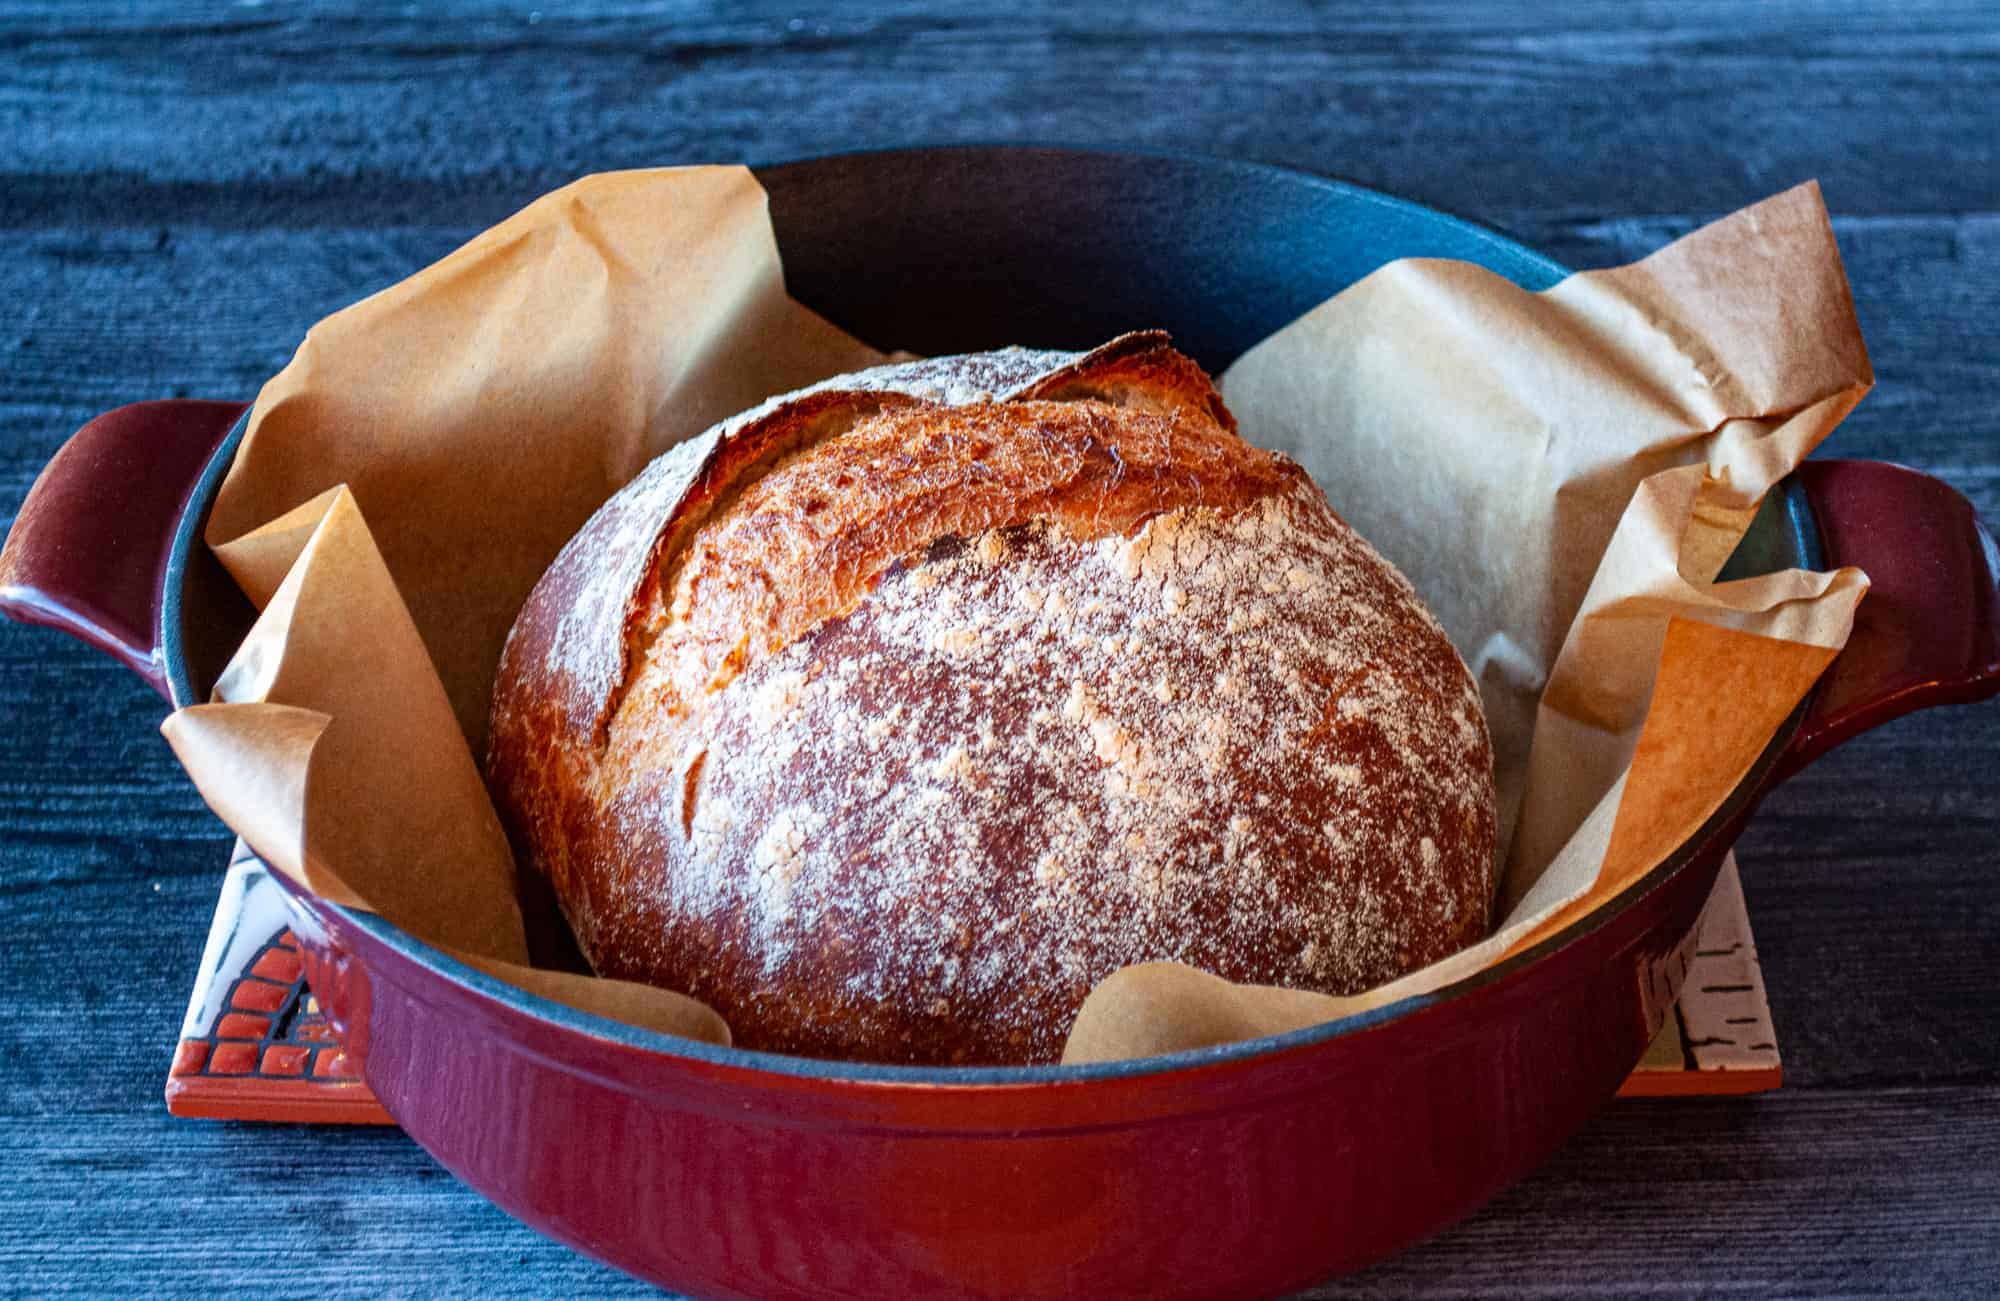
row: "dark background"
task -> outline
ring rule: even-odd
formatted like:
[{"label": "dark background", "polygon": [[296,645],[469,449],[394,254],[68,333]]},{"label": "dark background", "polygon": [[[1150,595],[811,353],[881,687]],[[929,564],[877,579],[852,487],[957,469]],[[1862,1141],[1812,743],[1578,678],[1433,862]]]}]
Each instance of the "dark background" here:
[{"label": "dark background", "polygon": [[[68,432],[101,409],[166,395],[250,398],[317,318],[416,269],[542,192],[588,171],[676,162],[777,159],[893,143],[1028,141],[1197,150],[1330,172],[1484,220],[1578,268],[1630,261],[1701,222],[1812,176],[1822,180],[1881,382],[1825,450],[1904,461],[1942,477],[2000,518],[2000,13],[1990,4],[1604,4],[1378,4],[1360,8],[1209,1],[1126,12],[1125,5],[879,3],[833,15],[765,4],[467,5],[416,18],[361,5],[203,5],[0,2],[0,523]],[[1545,1169],[1456,1229],[1326,1293],[1991,1291],[2000,1277],[2000,878],[2000,706],[1927,713],[1854,742],[1776,793],[1738,847],[1789,1077],[1783,1092],[1757,1099],[1613,1104]],[[175,1122],[160,1089],[229,844],[158,738],[161,702],[111,663],[52,633],[0,626],[0,1291],[597,1294],[638,1286],[522,1228],[456,1183],[399,1133]]]}]

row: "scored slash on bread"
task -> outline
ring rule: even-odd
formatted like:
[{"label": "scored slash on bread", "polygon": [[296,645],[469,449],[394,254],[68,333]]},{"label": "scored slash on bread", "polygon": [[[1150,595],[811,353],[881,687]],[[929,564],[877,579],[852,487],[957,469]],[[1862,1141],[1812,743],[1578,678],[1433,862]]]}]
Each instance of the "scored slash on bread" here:
[{"label": "scored slash on bread", "polygon": [[663,455],[592,517],[532,593],[505,648],[495,694],[488,777],[517,846],[551,881],[583,949],[601,974],[659,983],[713,1003],[745,1047],[900,1061],[1049,1061],[1090,984],[1133,960],[1187,960],[1226,977],[1349,992],[1450,952],[1484,932],[1493,871],[1490,748],[1470,676],[1407,584],[1340,521],[1296,464],[1247,444],[1202,370],[1150,331],[1080,354],[1009,350],[879,368],[774,399]]},{"label": "scored slash on bread", "polygon": [[917,360],[838,377],[768,400],[671,449],[655,460],[607,503],[560,553],[526,603],[508,639],[499,678],[516,686],[495,708],[559,709],[559,728],[567,737],[600,739],[623,689],[642,590],[719,505],[781,457],[831,436],[884,407],[914,402],[956,407],[982,401],[1071,401],[1089,398],[1158,410],[1200,409],[1233,434],[1236,423],[1199,367],[1174,350],[1161,330],[1127,333],[1083,354],[1010,347],[993,353]]}]

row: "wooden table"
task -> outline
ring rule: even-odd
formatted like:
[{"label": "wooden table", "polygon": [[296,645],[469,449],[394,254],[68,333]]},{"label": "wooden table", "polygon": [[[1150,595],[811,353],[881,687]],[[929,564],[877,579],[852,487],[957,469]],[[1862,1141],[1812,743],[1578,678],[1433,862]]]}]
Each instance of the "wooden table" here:
[{"label": "wooden table", "polygon": [[[415,19],[337,3],[312,20],[251,0],[197,18],[169,3],[0,4],[0,519],[66,435],[95,412],[148,396],[250,397],[316,318],[415,269],[543,191],[589,170],[923,142],[1044,141],[1201,150],[1335,173],[1489,221],[1576,267],[1625,262],[1707,219],[1810,176],[1823,180],[1881,383],[1827,450],[1906,461],[1945,478],[2000,519],[2000,17],[1990,5],[1624,4],[1580,7],[1558,22],[1531,4],[1408,3],[1355,10],[1216,0],[1161,6],[878,2],[847,16],[813,17],[796,6],[587,4],[588,18],[491,2]],[[1456,1229],[1326,1293],[1988,1291],[2000,1284],[2000,799],[2000,706],[1933,713],[1873,733],[1782,788],[1739,847],[1789,1074],[1782,1093],[1750,1100],[1614,1104],[1543,1170]],[[159,740],[160,701],[111,663],[53,635],[7,625],[0,645],[0,1290],[132,1295],[177,1292],[603,1294],[638,1286],[518,1225],[455,1182],[399,1133],[175,1122],[161,1108],[161,1081],[229,842]]]}]

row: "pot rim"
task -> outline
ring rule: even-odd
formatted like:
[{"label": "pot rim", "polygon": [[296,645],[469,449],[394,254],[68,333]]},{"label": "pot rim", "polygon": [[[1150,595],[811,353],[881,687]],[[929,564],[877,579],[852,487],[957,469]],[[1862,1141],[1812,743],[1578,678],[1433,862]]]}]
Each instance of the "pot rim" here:
[{"label": "pot rim", "polygon": [[[1169,1054],[1089,1064],[1012,1066],[916,1066],[801,1057],[686,1039],[585,1012],[504,982],[401,930],[381,916],[316,899],[321,907],[423,970],[516,1012],[560,1029],[654,1055],[743,1071],[855,1085],[982,1087],[1125,1080],[1288,1054],[1399,1020],[1421,1010],[1511,980],[1621,916],[1695,860],[1708,842],[1754,804],[1805,715],[1810,693],[1781,726],[1743,778],[1700,827],[1658,865],[1600,906],[1529,949],[1435,990],[1293,1031]],[[1461,228],[1521,263],[1561,278],[1569,269],[1486,226],[1354,183],[1288,167],[1178,151],[1033,145],[966,145],[865,149],[751,166],[754,173],[860,158],[914,154],[1043,153],[1149,159],[1277,177]],[[246,433],[251,411],[246,409],[214,452],[182,509],[162,577],[159,643],[172,702],[177,709],[198,702],[185,654],[183,586],[212,503]],[[1802,489],[1788,476],[1773,492],[1797,567],[1816,569],[1823,564],[1818,529]]]}]

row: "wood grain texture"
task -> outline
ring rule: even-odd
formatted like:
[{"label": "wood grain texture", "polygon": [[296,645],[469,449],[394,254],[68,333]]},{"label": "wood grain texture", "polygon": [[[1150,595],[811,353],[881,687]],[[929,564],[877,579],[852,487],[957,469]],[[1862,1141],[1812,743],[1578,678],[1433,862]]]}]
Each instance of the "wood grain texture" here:
[{"label": "wood grain texture", "polygon": [[[1978,1296],[1993,1279],[1991,1228],[2000,1212],[2000,1088],[1963,1087],[1799,1092],[1756,1099],[1625,1101],[1605,1110],[1545,1167],[1458,1226],[1361,1274],[1309,1292],[1312,1297],[1654,1294],[1784,1296],[1890,1291],[1932,1296]],[[77,1290],[137,1295],[266,1292],[292,1295],[658,1296],[656,1292],[526,1229],[462,1187],[398,1131],[176,1122],[161,1115],[0,1120],[0,1273],[25,1296]]]},{"label": "wood grain texture", "polygon": [[[317,317],[405,275],[550,186],[601,168],[927,142],[1025,140],[1202,150],[1344,175],[1488,221],[1578,267],[1629,261],[1707,219],[1810,175],[1823,182],[1881,382],[1827,450],[1893,459],[1938,473],[2000,519],[2000,27],[1989,4],[1395,4],[1355,8],[1218,1],[1151,7],[881,1],[841,17],[765,3],[523,4],[460,4],[442,16],[353,3],[195,10],[164,2],[0,3],[0,522],[68,432],[101,409],[157,395],[250,397]],[[1906,719],[1841,749],[1774,795],[1738,848],[1789,1082],[1765,1100],[1616,1104],[1539,1174],[1457,1229],[1324,1294],[1976,1292],[2000,1274],[2000,1043],[1991,973],[2000,967],[2000,706]],[[255,1285],[313,1294],[638,1294],[637,1286],[507,1220],[393,1133],[180,1123],[163,1114],[159,1089],[229,843],[157,737],[160,702],[119,668],[50,633],[2,625],[0,645],[0,1290],[102,1294],[237,1292]]]}]

